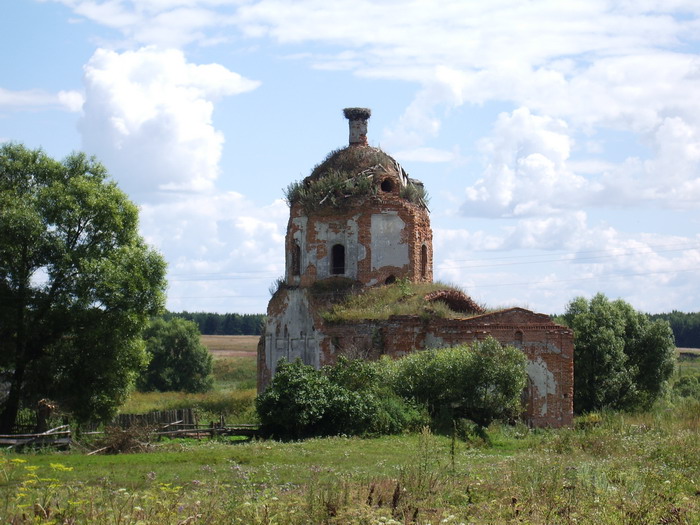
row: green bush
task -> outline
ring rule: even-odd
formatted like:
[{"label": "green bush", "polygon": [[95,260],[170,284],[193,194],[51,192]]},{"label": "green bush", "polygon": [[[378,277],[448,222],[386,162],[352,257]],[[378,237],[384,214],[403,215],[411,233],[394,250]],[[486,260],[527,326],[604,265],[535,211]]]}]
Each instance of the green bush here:
[{"label": "green bush", "polygon": [[515,419],[521,411],[520,396],[526,381],[525,356],[515,347],[504,347],[491,338],[473,345],[437,350],[420,351],[395,361],[387,359],[377,362],[340,358],[337,364],[318,371],[298,360],[293,363],[281,362],[268,389],[256,399],[256,406],[264,434],[284,439],[295,439],[314,436],[340,435],[379,435],[418,429],[431,422],[438,427],[452,428],[452,419],[468,418],[483,428],[496,419]]},{"label": "green bush", "polygon": [[296,439],[315,436],[344,435],[373,435],[395,433],[408,429],[418,428],[426,422],[425,413],[412,404],[402,399],[382,385],[384,381],[375,363],[341,358],[338,364],[318,370],[298,360],[292,363],[281,362],[269,387],[255,401],[264,434],[283,439]]},{"label": "green bush", "polygon": [[679,397],[686,398],[692,398],[700,400],[700,377],[696,376],[683,376],[675,382],[672,389],[673,393]]},{"label": "green bush", "polygon": [[521,409],[520,395],[526,384],[525,355],[519,350],[510,346],[503,346],[494,339],[490,337],[472,345],[416,352],[392,363],[391,381],[394,391],[400,396],[426,405],[434,421],[467,418],[484,427],[497,419],[509,420],[517,417]]},{"label": "green bush", "polygon": [[320,374],[311,366],[303,364],[299,359],[292,363],[280,362],[270,385],[256,400],[256,406],[261,422],[261,429],[264,434],[284,439],[292,439],[317,435],[320,428],[320,422],[326,414],[329,407],[330,383],[327,377]]},{"label": "green bush", "polygon": [[167,320],[159,318],[152,321],[144,333],[147,351],[150,356],[149,365],[139,378],[137,385],[140,391],[168,391],[203,392],[210,390],[213,384],[213,359],[207,348],[201,344],[198,326],[193,322],[178,318]]},{"label": "green bush", "polygon": [[606,408],[615,409],[629,409],[648,408],[662,395],[673,372],[676,358],[673,334],[667,320],[651,321],[647,315],[636,311],[627,302],[620,300],[611,301],[604,295],[599,293],[590,300],[580,297],[573,299],[562,319],[565,324],[574,330],[574,354],[575,366],[574,389],[574,406],[577,414]]}]

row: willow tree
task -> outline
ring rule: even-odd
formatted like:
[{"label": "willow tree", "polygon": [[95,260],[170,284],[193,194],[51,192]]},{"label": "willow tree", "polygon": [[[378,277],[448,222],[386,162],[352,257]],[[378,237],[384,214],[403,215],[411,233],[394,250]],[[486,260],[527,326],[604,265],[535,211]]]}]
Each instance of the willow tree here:
[{"label": "willow tree", "polygon": [[138,233],[138,209],[109,178],[105,168],[98,162],[80,153],[73,154],[60,162],[50,158],[40,150],[31,150],[21,145],[9,143],[0,147],[0,375],[0,432],[8,432],[14,426],[20,407],[33,407],[39,399],[49,398],[81,420],[108,418],[124,399],[139,370],[147,363],[141,332],[149,317],[161,311],[165,287],[165,264],[162,257],[146,245]]}]

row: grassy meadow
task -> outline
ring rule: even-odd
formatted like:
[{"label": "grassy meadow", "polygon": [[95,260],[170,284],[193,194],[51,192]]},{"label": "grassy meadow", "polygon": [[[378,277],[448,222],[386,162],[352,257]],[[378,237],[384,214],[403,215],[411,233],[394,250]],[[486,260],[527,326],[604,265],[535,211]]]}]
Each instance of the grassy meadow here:
[{"label": "grassy meadow", "polygon": [[151,392],[145,393],[133,392],[126,404],[122,406],[121,412],[126,413],[141,414],[153,411],[189,408],[196,408],[202,422],[209,420],[218,421],[222,413],[228,423],[252,423],[256,422],[253,404],[256,393],[256,363],[258,336],[201,336],[202,343],[210,350],[214,357],[214,390],[208,393],[192,394],[181,392]]},{"label": "grassy meadow", "polygon": [[[426,429],[422,433],[369,439],[338,437],[284,443],[271,441],[244,442],[175,440],[152,443],[150,453],[89,456],[78,450],[67,452],[38,451],[23,453],[0,452],[0,523],[109,524],[411,524],[681,524],[700,524],[700,401],[666,399],[651,411],[637,414],[597,413],[578,418],[573,429],[548,430],[496,424],[488,429],[488,440],[435,435]],[[254,395],[247,382],[254,377],[254,344],[247,357],[220,340],[216,351],[216,391],[201,398],[162,393],[163,402],[136,394],[125,408],[154,406],[196,401],[201,407],[218,397]],[[700,360],[680,357],[678,374],[700,374]]]}]

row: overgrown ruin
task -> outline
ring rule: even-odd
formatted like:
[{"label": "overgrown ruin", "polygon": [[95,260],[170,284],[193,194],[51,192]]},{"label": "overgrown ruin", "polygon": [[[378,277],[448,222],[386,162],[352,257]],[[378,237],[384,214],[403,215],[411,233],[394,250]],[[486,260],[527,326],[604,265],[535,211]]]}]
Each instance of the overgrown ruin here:
[{"label": "overgrown ruin", "polygon": [[517,307],[488,312],[460,291],[434,285],[420,298],[421,310],[385,316],[365,313],[361,319],[331,315],[334,307],[380,286],[404,286],[406,298],[416,292],[406,285],[430,285],[433,281],[433,258],[432,235],[425,189],[420,181],[411,178],[393,158],[367,143],[367,122],[372,112],[364,108],[346,108],[344,113],[350,124],[350,138],[348,147],[333,152],[302,181],[290,185],[285,193],[291,211],[285,241],[285,277],[269,302],[265,330],[258,346],[258,390],[264,390],[274,374],[278,360],[300,360],[317,368],[334,363],[340,355],[373,359],[384,355],[398,357],[417,350],[469,343],[492,336],[501,343],[520,347],[528,359],[528,384],[523,394],[525,410],[523,416],[528,425],[558,427],[571,424],[573,416],[573,334],[570,329],[555,323],[546,315]]}]

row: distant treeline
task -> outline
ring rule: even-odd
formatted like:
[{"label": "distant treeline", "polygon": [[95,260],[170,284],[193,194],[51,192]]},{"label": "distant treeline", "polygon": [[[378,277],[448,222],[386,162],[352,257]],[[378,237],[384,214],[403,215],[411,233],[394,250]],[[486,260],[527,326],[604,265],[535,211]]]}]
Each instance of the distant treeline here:
[{"label": "distant treeline", "polygon": [[225,314],[198,312],[188,312],[168,312],[162,317],[169,319],[176,317],[194,321],[199,327],[201,334],[206,335],[260,335],[266,316],[263,314],[243,314],[229,313]]},{"label": "distant treeline", "polygon": [[[164,317],[168,319],[174,317],[178,317],[191,320],[198,324],[201,333],[205,335],[260,335],[266,316],[262,314],[242,314],[230,313],[224,314],[200,312],[167,312]],[[663,319],[669,322],[674,334],[677,347],[700,348],[700,312],[690,313],[680,312],[675,310],[670,313],[653,314],[649,316],[652,320]]]},{"label": "distant treeline", "polygon": [[654,314],[649,316],[652,320],[663,319],[669,322],[675,337],[676,346],[683,348],[700,348],[700,312],[690,313],[680,312],[675,310],[670,313]]}]

